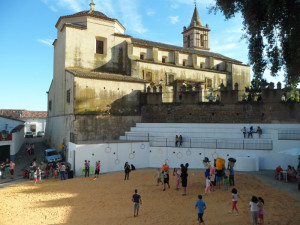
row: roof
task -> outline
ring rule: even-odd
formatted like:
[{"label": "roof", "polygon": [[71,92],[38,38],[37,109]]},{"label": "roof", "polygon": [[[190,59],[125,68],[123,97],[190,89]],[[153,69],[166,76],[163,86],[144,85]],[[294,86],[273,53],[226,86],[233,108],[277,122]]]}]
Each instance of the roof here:
[{"label": "roof", "polygon": [[96,72],[79,68],[66,68],[66,71],[70,72],[72,74],[77,77],[85,78],[89,78],[103,80],[104,80],[123,81],[128,82],[147,83],[149,83],[148,82],[142,79],[129,76],[125,75],[111,73],[103,72]]},{"label": "roof", "polygon": [[133,44],[134,43],[152,47],[162,48],[164,49],[181,51],[191,53],[202,55],[210,57],[214,57],[227,60],[229,61],[233,61],[240,64],[243,63],[239,61],[225,56],[220,54],[211,52],[198,50],[183,48],[183,47],[171,45],[163,43],[150,41],[142,39],[135,38],[131,38]]},{"label": "roof", "polygon": [[47,111],[30,111],[24,110],[24,113],[23,113],[21,118],[47,118]]},{"label": "roof", "polygon": [[30,111],[22,109],[4,109],[0,110],[0,115],[9,118],[19,119],[22,118],[47,118],[47,111]]},{"label": "roof", "polygon": [[77,13],[69,15],[59,17],[59,18],[55,26],[56,28],[62,19],[78,17],[82,17],[87,16],[102,19],[119,23],[124,29],[125,30],[126,28],[116,19],[107,17],[104,13],[98,11],[92,10],[84,10],[86,11],[81,11]]},{"label": "roof", "polygon": [[202,25],[199,14],[197,8],[198,7],[195,7],[193,15],[191,20],[190,27],[193,27],[194,25],[194,21],[195,23],[195,25],[198,26],[202,26]]}]

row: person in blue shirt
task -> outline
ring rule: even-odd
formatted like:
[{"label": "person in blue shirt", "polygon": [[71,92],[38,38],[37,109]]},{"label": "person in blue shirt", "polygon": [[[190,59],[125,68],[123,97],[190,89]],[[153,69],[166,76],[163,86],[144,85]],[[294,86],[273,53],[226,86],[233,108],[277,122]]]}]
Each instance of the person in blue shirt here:
[{"label": "person in blue shirt", "polygon": [[234,170],[232,166],[229,166],[229,172],[230,170],[229,179],[230,186],[235,186],[234,179]]},{"label": "person in blue shirt", "polygon": [[195,209],[198,208],[198,217],[199,225],[201,225],[202,222],[203,224],[204,225],[205,225],[203,218],[204,210],[206,209],[206,205],[204,201],[202,199],[202,195],[198,195],[198,199],[200,199],[196,202]]}]

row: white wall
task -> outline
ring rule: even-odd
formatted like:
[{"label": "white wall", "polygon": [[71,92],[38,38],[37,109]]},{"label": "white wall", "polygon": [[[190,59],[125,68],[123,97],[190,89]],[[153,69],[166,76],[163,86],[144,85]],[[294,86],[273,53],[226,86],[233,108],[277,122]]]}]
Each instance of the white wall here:
[{"label": "white wall", "polygon": [[[145,142],[137,142],[133,143],[122,143],[102,144],[76,145],[75,156],[75,160],[72,158],[75,155],[71,153],[74,148],[74,144],[69,142],[69,152],[72,156],[68,159],[72,166],[74,166],[72,163],[75,161],[75,174],[80,177],[81,173],[81,169],[84,165],[84,160],[90,160],[91,166],[95,167],[95,162],[99,160],[101,161],[101,173],[123,170],[125,162],[135,165],[136,168],[142,168],[149,167],[149,144]],[[131,151],[135,151],[134,158],[132,159],[128,158]],[[108,154],[105,150],[109,146],[111,150]],[[117,158],[121,161],[116,165],[115,161]]]},{"label": "white wall", "polygon": [[25,121],[25,128],[24,132],[30,131],[30,126],[32,125],[36,125],[36,134],[39,131],[45,131],[46,127],[46,118],[23,118],[21,119]]},{"label": "white wall", "polygon": [[[4,130],[8,130],[6,131],[11,132],[11,130],[15,128],[16,126],[24,124],[24,122],[10,119],[2,117],[0,117],[0,131]],[[6,125],[7,123],[7,127]]]},{"label": "white wall", "polygon": [[24,142],[24,128],[21,129],[21,130],[12,134],[12,143],[10,151],[11,158],[12,157],[18,153],[20,149]]}]

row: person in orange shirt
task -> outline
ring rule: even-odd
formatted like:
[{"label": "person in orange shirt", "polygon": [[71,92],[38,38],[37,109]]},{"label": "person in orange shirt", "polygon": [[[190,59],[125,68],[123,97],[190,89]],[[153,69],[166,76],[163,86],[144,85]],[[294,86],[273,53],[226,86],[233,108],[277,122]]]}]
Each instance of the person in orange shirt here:
[{"label": "person in orange shirt", "polygon": [[165,163],[162,167],[162,173],[164,177],[164,186],[163,191],[165,191],[166,187],[166,183],[168,186],[168,188],[170,188],[169,181],[169,166],[166,161]]},{"label": "person in orange shirt", "polygon": [[162,172],[165,171],[169,171],[169,166],[166,161],[165,163],[162,167]]}]

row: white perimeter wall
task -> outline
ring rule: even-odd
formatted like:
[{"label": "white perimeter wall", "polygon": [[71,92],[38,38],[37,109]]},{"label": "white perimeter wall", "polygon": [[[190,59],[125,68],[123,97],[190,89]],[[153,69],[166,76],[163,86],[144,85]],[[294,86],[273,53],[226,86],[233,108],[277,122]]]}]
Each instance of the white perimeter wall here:
[{"label": "white perimeter wall", "polygon": [[[298,156],[291,156],[279,153],[278,152],[285,149],[294,147],[299,143],[296,141],[279,141],[278,143],[274,143],[275,150],[236,150],[220,149],[216,150],[210,149],[188,148],[158,147],[149,147],[149,142],[138,142],[132,143],[132,148],[135,152],[135,156],[132,160],[128,157],[131,152],[131,143],[119,143],[109,144],[112,152],[106,153],[104,149],[108,147],[108,144],[102,144],[76,145],[72,143],[69,143],[69,156],[68,160],[71,164],[74,171],[77,176],[81,176],[81,169],[84,164],[84,160],[91,160],[91,166],[95,166],[95,162],[99,160],[101,161],[101,173],[117,171],[123,170],[125,162],[133,164],[138,168],[157,167],[161,167],[167,159],[167,161],[171,168],[177,167],[179,168],[181,164],[189,163],[189,167],[200,169],[204,168],[202,161],[207,156],[211,161],[218,156],[226,160],[226,167],[230,157],[236,158],[243,157],[257,157],[259,161],[259,169],[264,170],[273,170],[279,165],[286,169],[289,164],[296,167],[298,163]],[[118,155],[120,161],[119,165],[114,163]],[[248,168],[245,168],[240,171],[248,171]]]},{"label": "white perimeter wall", "polygon": [[[80,176],[81,174],[81,169],[84,165],[84,160],[90,160],[91,166],[95,167],[96,161],[101,160],[101,173],[123,170],[125,162],[135,165],[136,168],[142,168],[149,167],[149,144],[145,142],[136,142],[134,143],[124,143],[102,144],[78,145],[69,142],[69,155],[68,160],[71,164],[72,168],[74,169],[75,175]],[[129,155],[133,151],[135,151],[134,158],[130,160]],[[108,145],[111,151],[107,154],[106,152]],[[115,163],[117,158],[120,160],[119,164]],[[75,169],[74,166],[74,161],[75,163]]]},{"label": "white perimeter wall", "polygon": [[11,158],[12,157],[18,153],[20,149],[24,142],[24,128],[21,129],[21,130],[12,134],[12,143],[10,151]]}]

